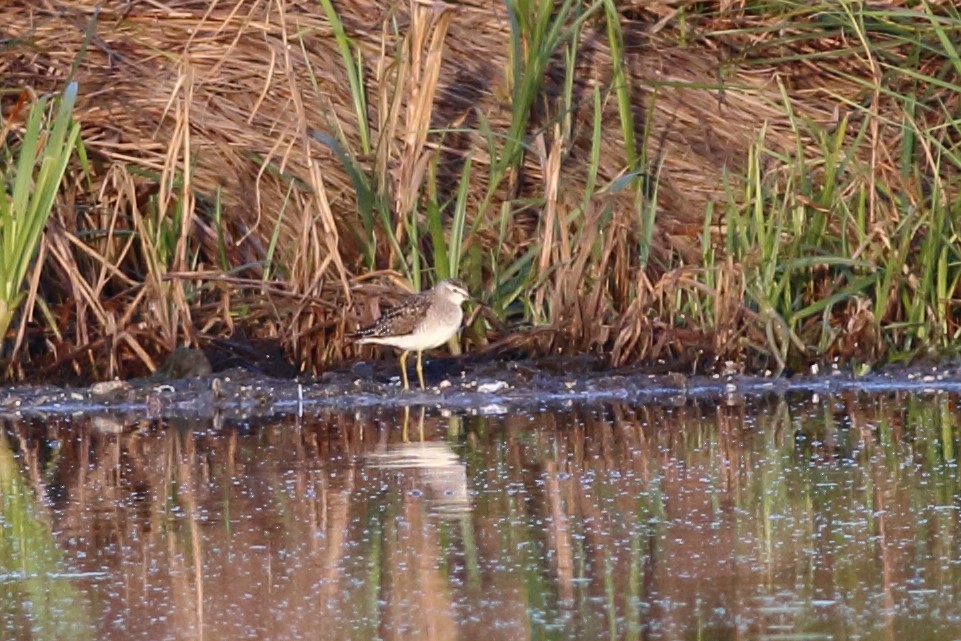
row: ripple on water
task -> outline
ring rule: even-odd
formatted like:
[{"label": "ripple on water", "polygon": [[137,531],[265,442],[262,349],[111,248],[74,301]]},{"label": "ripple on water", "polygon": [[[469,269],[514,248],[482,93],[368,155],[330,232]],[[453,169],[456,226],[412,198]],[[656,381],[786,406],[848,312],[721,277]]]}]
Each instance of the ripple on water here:
[{"label": "ripple on water", "polygon": [[961,606],[952,595],[961,578],[959,479],[955,453],[961,446],[956,397],[891,394],[756,399],[733,405],[712,403],[578,405],[527,412],[370,408],[357,412],[322,411],[293,422],[286,418],[184,427],[157,424],[146,430],[106,430],[82,418],[6,423],[0,449],[3,512],[0,563],[1,638],[26,641],[69,622],[70,639],[162,639],[205,638],[340,639],[346,638],[547,639],[740,637],[764,639],[893,638],[956,639]]}]

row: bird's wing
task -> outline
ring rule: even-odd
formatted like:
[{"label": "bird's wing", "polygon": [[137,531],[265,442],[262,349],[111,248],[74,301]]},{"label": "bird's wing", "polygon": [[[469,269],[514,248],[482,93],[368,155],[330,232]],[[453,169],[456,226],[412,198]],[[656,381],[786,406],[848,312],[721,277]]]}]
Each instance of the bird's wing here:
[{"label": "bird's wing", "polygon": [[376,321],[372,324],[350,335],[357,338],[383,336],[393,336],[411,334],[423,317],[427,307],[430,305],[430,298],[423,292],[406,297],[397,305],[386,312]]}]

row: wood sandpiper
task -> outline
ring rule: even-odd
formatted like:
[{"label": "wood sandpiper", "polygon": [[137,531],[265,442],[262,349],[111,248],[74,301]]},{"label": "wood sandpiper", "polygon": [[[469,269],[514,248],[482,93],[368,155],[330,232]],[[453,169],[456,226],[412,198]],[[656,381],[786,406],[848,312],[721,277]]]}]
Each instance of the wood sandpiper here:
[{"label": "wood sandpiper", "polygon": [[442,345],[457,333],[463,320],[462,304],[471,297],[465,284],[457,279],[446,279],[441,281],[432,289],[408,296],[396,306],[384,314],[373,324],[349,335],[359,344],[375,344],[392,346],[402,350],[400,362],[404,390],[409,390],[409,382],[406,370],[406,358],[411,351],[417,351],[417,364],[416,368],[421,389],[425,389],[422,364],[422,352]]}]

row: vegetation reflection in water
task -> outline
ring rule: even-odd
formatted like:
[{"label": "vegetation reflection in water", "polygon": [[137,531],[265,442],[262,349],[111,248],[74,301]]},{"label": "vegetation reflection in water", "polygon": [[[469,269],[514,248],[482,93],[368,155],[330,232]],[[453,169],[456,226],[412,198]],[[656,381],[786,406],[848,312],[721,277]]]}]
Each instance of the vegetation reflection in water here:
[{"label": "vegetation reflection in water", "polygon": [[613,406],[492,417],[450,416],[431,411],[403,413],[335,414],[255,426],[189,425],[56,419],[44,424],[6,421],[0,441],[0,605],[2,639],[86,639],[505,639],[695,639],[762,638],[956,639],[961,625],[957,398],[936,395],[780,400],[743,405]]}]

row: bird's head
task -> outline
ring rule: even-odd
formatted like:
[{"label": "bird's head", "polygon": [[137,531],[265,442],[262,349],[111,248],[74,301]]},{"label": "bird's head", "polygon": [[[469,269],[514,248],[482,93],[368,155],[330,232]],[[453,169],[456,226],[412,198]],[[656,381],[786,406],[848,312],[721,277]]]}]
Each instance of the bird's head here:
[{"label": "bird's head", "polygon": [[472,298],[465,284],[461,281],[457,279],[446,279],[437,284],[437,289],[449,300],[459,305],[465,301]]}]

